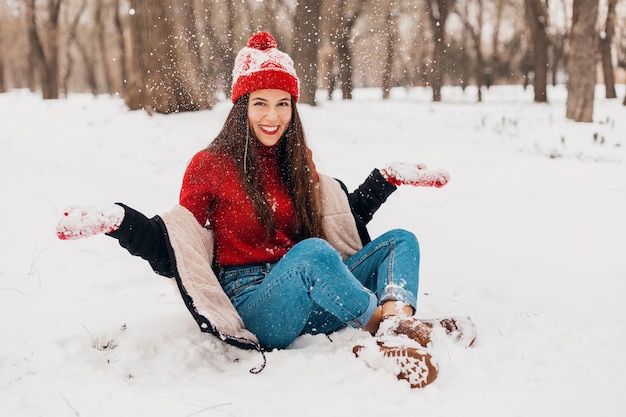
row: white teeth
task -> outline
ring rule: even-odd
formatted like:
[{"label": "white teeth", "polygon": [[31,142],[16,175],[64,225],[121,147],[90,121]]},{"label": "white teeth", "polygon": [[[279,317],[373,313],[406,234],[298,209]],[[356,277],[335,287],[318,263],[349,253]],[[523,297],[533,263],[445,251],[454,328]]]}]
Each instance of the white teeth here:
[{"label": "white teeth", "polygon": [[263,126],[261,126],[261,128],[263,131],[272,134],[270,133],[274,133],[278,131],[278,126],[271,128]]}]

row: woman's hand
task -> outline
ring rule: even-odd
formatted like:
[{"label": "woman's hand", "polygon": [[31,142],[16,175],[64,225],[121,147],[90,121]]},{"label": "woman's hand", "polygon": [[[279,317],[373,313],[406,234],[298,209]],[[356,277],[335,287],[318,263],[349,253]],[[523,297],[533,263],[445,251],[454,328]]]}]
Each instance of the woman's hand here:
[{"label": "woman's hand", "polygon": [[118,229],[124,217],[125,212],[123,207],[115,204],[101,206],[85,207],[74,206],[66,208],[61,219],[56,226],[56,232],[58,237],[63,240],[73,240],[88,237],[102,233],[110,233]]},{"label": "woman's hand", "polygon": [[381,169],[380,170],[381,174],[391,183],[397,186],[403,185],[420,186],[433,186],[439,188],[447,184],[450,179],[450,174],[446,171],[441,169],[437,170],[427,170],[425,164],[419,163],[392,163]]}]

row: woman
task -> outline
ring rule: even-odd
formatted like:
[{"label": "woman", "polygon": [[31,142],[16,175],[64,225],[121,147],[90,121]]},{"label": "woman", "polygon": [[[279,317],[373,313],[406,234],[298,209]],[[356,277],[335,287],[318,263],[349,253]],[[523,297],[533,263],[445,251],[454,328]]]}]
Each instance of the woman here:
[{"label": "woman", "polygon": [[[347,325],[364,329],[377,336],[379,353],[401,366],[398,377],[409,381],[412,386],[423,386],[433,381],[438,371],[427,350],[432,324],[425,325],[414,317],[418,292],[419,248],[415,235],[403,230],[393,230],[371,240],[365,227],[376,211],[399,184],[441,187],[447,183],[448,175],[443,171],[427,171],[423,165],[397,164],[373,172],[355,192],[349,194],[343,184],[316,171],[297,110],[299,83],[290,57],[277,49],[275,39],[264,31],[253,36],[237,56],[233,73],[232,98],[233,106],[221,131],[211,144],[192,158],[183,178],[179,205],[169,212],[151,219],[120,203],[109,207],[68,209],[56,228],[61,239],[72,239],[104,232],[115,238],[132,254],[147,259],[157,273],[176,279],[186,305],[202,329],[234,345],[265,350],[288,347],[301,334],[331,333]],[[390,336],[402,338],[400,345],[387,342]],[[362,356],[364,347],[355,347],[355,353]]]}]

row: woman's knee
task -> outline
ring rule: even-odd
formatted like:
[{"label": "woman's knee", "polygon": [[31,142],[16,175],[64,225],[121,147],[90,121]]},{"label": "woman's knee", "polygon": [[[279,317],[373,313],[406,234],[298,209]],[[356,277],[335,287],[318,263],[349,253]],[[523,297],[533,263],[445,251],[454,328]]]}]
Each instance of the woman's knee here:
[{"label": "woman's knee", "polygon": [[326,240],[319,238],[308,238],[298,243],[292,250],[296,249],[301,256],[302,254],[302,259],[312,263],[317,263],[321,261],[327,261],[335,259],[341,262],[341,258],[339,254]]},{"label": "woman's knee", "polygon": [[416,235],[408,230],[402,229],[392,229],[384,234],[390,239],[394,240],[397,244],[401,243],[410,245],[416,247],[419,251],[419,243]]}]

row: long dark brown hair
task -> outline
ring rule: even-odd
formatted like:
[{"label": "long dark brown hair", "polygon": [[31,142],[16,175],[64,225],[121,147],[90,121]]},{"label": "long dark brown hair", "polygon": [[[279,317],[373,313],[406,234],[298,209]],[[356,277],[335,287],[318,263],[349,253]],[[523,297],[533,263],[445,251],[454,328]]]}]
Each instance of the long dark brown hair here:
[{"label": "long dark brown hair", "polygon": [[[295,100],[292,95],[291,100],[292,115],[290,123],[277,145],[278,159],[281,179],[291,197],[295,213],[295,225],[293,239],[298,241],[311,237],[323,237],[317,176],[306,141],[301,121],[296,106]],[[248,108],[249,94],[245,94],[235,102],[219,134],[208,146],[207,150],[228,155],[234,160],[243,189],[251,199],[256,213],[264,227],[268,238],[276,232],[277,228],[273,213],[263,193],[263,188],[259,177],[258,154],[256,145],[258,141],[249,125]]]}]

